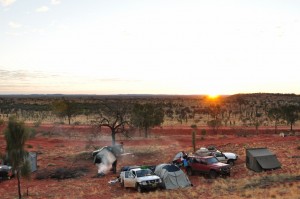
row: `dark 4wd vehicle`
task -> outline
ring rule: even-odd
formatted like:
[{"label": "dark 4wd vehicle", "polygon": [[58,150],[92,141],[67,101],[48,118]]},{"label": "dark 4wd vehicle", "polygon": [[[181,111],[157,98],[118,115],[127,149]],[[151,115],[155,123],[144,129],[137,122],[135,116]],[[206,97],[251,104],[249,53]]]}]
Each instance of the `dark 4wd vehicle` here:
[{"label": "dark 4wd vehicle", "polygon": [[187,173],[188,175],[192,175],[197,172],[199,173],[203,173],[204,174],[209,175],[210,178],[215,178],[218,176],[230,176],[230,165],[223,163],[219,162],[218,159],[212,156],[207,156],[203,157],[197,156],[189,156],[188,159],[189,165],[187,168]]},{"label": "dark 4wd vehicle", "polygon": [[13,176],[12,167],[10,166],[4,165],[0,165],[0,180],[5,179],[9,179]]}]

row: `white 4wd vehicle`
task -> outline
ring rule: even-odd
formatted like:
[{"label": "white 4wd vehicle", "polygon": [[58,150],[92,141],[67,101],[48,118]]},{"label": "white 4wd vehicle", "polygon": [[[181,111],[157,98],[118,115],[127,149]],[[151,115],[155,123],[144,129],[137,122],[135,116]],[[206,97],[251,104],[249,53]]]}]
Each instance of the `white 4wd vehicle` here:
[{"label": "white 4wd vehicle", "polygon": [[235,162],[238,158],[238,155],[234,154],[235,153],[225,152],[221,152],[217,150],[218,151],[212,152],[212,155],[216,157],[220,162],[229,164],[229,165],[233,166]]},{"label": "white 4wd vehicle", "polygon": [[135,168],[128,171],[122,171],[120,175],[120,182],[123,187],[129,187],[136,188],[138,192],[141,192],[145,190],[156,189],[160,187],[162,182],[162,181],[159,176],[155,175],[150,169],[148,169]]}]

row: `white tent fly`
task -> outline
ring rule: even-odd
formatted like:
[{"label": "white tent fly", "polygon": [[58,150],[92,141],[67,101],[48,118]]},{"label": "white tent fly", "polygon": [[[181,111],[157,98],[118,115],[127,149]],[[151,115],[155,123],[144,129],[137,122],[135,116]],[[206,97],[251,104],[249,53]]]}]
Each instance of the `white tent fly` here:
[{"label": "white tent fly", "polygon": [[173,161],[175,161],[183,158],[184,154],[183,152],[179,152],[174,156]]},{"label": "white tent fly", "polygon": [[107,147],[104,147],[98,150],[93,152],[94,160],[94,165],[95,163],[98,167],[98,174],[107,174],[112,167],[112,164],[116,161],[116,157],[115,156]]}]

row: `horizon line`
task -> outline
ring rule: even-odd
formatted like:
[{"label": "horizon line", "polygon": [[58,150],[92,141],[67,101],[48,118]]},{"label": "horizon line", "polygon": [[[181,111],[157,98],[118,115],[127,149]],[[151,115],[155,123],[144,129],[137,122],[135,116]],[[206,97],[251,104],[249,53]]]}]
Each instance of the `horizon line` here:
[{"label": "horizon line", "polygon": [[[0,96],[34,96],[32,95],[39,96],[37,95],[44,96],[48,95],[57,96],[122,96],[120,95],[126,96],[124,95],[131,96],[129,95],[136,96],[178,96],[208,96],[211,94],[153,94],[149,93],[145,94],[137,94],[139,93],[133,94],[121,94],[123,93],[115,94],[79,94],[81,93],[73,94],[55,93],[48,93],[44,94],[40,93],[32,93],[28,94],[24,93],[16,93],[4,94],[0,93]],[[291,95],[300,95],[296,93],[285,93],[259,92],[250,92],[248,93],[243,93],[225,94],[217,94],[217,96],[226,96],[244,94],[272,94]]]}]

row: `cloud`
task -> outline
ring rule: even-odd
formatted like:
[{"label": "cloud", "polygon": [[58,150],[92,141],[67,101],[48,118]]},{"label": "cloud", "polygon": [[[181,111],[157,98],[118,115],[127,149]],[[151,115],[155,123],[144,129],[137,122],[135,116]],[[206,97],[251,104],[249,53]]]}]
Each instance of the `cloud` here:
[{"label": "cloud", "polygon": [[18,23],[11,21],[10,21],[8,25],[9,25],[9,27],[16,29],[22,27],[22,25]]},{"label": "cloud", "polygon": [[56,5],[60,4],[62,2],[59,0],[51,0],[51,4]]},{"label": "cloud", "polygon": [[0,83],[7,82],[8,80],[21,81],[29,81],[35,79],[43,79],[48,78],[59,77],[55,74],[49,74],[44,72],[38,71],[17,70],[12,70],[0,69]]},{"label": "cloud", "polygon": [[142,80],[127,79],[117,78],[97,78],[94,80],[101,82],[138,82]]},{"label": "cloud", "polygon": [[50,9],[46,6],[43,6],[38,8],[37,7],[36,12],[46,12]]},{"label": "cloud", "polygon": [[0,0],[0,2],[2,5],[3,6],[8,6],[14,3],[16,0]]}]

